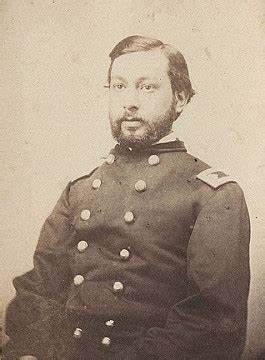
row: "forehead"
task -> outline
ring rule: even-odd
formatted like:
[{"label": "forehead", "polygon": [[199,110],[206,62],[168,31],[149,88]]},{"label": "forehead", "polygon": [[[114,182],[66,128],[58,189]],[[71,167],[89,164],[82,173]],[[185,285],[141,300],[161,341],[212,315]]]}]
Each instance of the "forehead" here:
[{"label": "forehead", "polygon": [[159,77],[160,79],[164,78],[168,78],[167,72],[168,68],[168,59],[160,52],[162,51],[155,49],[157,50],[144,51],[125,54],[115,59],[112,66],[111,77],[112,78],[120,76],[126,78],[133,78],[135,79],[143,77]]}]

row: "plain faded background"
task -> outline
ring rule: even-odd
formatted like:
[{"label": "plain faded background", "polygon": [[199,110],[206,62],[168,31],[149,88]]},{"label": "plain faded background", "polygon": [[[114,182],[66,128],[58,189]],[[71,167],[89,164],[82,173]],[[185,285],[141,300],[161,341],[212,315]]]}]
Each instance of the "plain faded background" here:
[{"label": "plain faded background", "polygon": [[1,32],[3,47],[1,62],[3,89],[1,102],[4,125],[4,154],[5,160],[1,173],[3,180],[1,187],[3,193],[1,223],[3,229],[1,239],[1,294],[2,310],[14,294],[11,282],[13,277],[30,269],[32,265],[32,256],[41,226],[68,181],[87,173],[98,163],[98,159],[107,154],[112,144],[108,123],[108,90],[104,88],[109,61],[108,55],[114,45],[124,37],[136,34],[158,38],[174,45],[182,51],[187,60],[193,86],[197,93],[178,121],[177,129],[180,138],[184,140],[189,152],[236,177],[244,190],[250,213],[252,227],[251,260],[252,277],[249,304],[248,359],[256,359],[256,353],[263,347],[265,323],[264,315],[265,243],[264,215],[265,211],[264,181],[265,175],[264,147],[265,127],[263,118],[265,86],[263,57],[264,31],[264,1],[250,0],[219,1],[203,0],[199,1],[99,0],[9,0],[1,1]]}]

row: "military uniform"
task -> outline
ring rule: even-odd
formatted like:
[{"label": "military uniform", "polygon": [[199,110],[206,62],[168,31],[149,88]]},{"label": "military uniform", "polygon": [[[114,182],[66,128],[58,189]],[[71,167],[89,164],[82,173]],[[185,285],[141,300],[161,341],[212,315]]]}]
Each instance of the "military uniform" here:
[{"label": "military uniform", "polygon": [[208,165],[188,154],[182,142],[176,141],[156,144],[142,150],[137,150],[117,144],[103,164],[87,175],[68,184],[53,211],[44,224],[34,256],[34,269],[14,280],[17,295],[7,309],[6,330],[10,339],[5,348],[5,359],[15,359],[24,354],[33,354],[39,359],[125,360],[218,359],[239,359],[245,342],[249,277],[249,218],[243,194],[238,184],[221,172],[210,169]]}]

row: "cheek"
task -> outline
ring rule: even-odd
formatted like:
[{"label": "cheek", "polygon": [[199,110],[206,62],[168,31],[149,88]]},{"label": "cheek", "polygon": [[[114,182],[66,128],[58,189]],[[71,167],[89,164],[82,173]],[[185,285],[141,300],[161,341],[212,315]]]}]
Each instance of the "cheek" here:
[{"label": "cheek", "polygon": [[109,114],[113,117],[117,116],[119,112],[119,109],[116,103],[112,101],[110,101],[109,104]]},{"label": "cheek", "polygon": [[161,111],[162,113],[170,108],[172,103],[173,97],[172,91],[170,85],[166,86],[161,86],[158,90],[153,93],[149,94],[145,94],[143,97],[142,103],[144,104],[155,112],[157,112]]},{"label": "cheek", "polygon": [[121,99],[117,98],[119,97],[110,96],[109,99],[109,110],[110,114],[115,115],[120,115],[122,112],[123,108],[122,104]]},{"label": "cheek", "polygon": [[158,96],[155,96],[147,98],[142,103],[141,111],[145,113],[145,114],[149,114],[158,117],[166,112],[170,109],[172,102],[172,98],[170,97]]}]

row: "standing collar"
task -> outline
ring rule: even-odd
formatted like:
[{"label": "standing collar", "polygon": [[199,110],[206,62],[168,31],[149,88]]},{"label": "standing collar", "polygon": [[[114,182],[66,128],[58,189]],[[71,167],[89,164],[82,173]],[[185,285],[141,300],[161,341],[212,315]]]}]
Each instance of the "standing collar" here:
[{"label": "standing collar", "polygon": [[163,138],[159,141],[149,146],[142,148],[131,148],[124,145],[116,144],[115,148],[115,152],[121,153],[125,153],[133,155],[139,154],[141,153],[154,154],[170,152],[185,152],[187,151],[183,142],[178,139],[174,136],[170,134],[170,139],[167,134],[167,136]]},{"label": "standing collar", "polygon": [[155,143],[153,145],[159,144],[161,143],[165,143],[175,141],[177,139],[176,132],[172,130],[171,129],[170,133],[165,136]]},{"label": "standing collar", "polygon": [[159,153],[170,152],[185,152],[187,151],[185,146],[183,142],[175,137],[176,136],[174,136],[170,138],[170,142],[168,137],[166,140],[166,137],[161,139],[160,141],[156,143],[151,145],[150,148],[151,152]]}]

